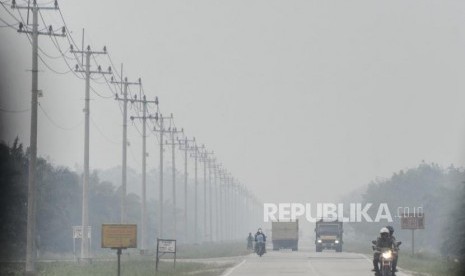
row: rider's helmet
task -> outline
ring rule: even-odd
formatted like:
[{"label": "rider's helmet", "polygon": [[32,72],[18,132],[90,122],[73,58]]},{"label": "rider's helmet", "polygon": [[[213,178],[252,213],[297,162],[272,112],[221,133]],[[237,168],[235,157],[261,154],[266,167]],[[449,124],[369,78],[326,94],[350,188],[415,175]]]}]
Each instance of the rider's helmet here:
[{"label": "rider's helmet", "polygon": [[389,230],[389,234],[392,236],[394,232],[394,228],[392,226],[389,225],[385,227]]},{"label": "rider's helmet", "polygon": [[388,237],[389,235],[389,229],[385,227],[383,227],[382,229],[381,227],[380,233],[381,237]]}]

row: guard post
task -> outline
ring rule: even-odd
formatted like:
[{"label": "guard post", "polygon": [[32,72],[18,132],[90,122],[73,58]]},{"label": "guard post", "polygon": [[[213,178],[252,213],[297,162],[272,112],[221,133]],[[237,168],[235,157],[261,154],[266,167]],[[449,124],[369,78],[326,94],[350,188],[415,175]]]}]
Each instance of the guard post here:
[{"label": "guard post", "polygon": [[174,254],[174,259],[173,268],[175,271],[176,267],[176,240],[170,239],[161,239],[157,238],[156,262],[156,271],[158,271],[158,267],[160,258],[161,257],[166,254]]},{"label": "guard post", "polygon": [[102,248],[110,248],[117,251],[117,275],[120,276],[121,274],[121,255],[123,249],[132,248],[137,248],[137,224],[102,224]]}]

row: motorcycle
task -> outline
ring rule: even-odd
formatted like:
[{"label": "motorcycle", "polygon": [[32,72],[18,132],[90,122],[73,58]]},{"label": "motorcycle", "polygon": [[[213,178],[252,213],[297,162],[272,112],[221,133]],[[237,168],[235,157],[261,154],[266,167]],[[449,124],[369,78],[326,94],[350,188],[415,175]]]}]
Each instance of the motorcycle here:
[{"label": "motorcycle", "polygon": [[256,250],[257,256],[258,254],[261,258],[262,256],[265,252],[265,243],[263,242],[257,242],[256,247],[257,247]]},{"label": "motorcycle", "polygon": [[[394,256],[398,253],[390,248],[382,248],[378,251],[375,246],[376,245],[376,241],[372,241],[373,245],[373,250],[380,253],[379,254],[380,274],[382,276],[392,276],[393,274],[393,261],[396,256]],[[400,247],[401,242],[397,242],[396,244],[396,248]]]}]

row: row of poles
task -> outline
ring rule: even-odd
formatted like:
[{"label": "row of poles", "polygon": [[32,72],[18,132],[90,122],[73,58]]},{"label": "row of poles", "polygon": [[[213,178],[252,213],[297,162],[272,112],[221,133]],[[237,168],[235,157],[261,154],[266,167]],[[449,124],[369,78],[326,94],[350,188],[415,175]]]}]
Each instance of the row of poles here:
[{"label": "row of poles", "polygon": [[[128,93],[129,87],[133,85],[142,86],[141,79],[136,82],[129,82],[127,78],[123,78],[123,66],[118,82],[112,76],[111,83],[119,86],[122,97],[115,93],[115,99],[123,104],[122,180],[121,199],[121,223],[127,223],[127,146],[127,133],[128,119],[142,121],[142,172],[141,195],[141,237],[140,248],[142,252],[149,249],[148,240],[148,230],[147,193],[147,122],[152,122],[154,126],[153,130],[157,135],[159,147],[159,177],[157,234],[158,238],[177,238],[179,232],[178,220],[183,222],[184,241],[193,243],[231,241],[245,238],[245,234],[261,220],[259,201],[245,186],[241,184],[217,161],[212,151],[208,151],[204,145],[199,145],[194,138],[190,139],[180,130],[175,127],[173,115],[165,117],[160,113],[158,98],[151,101],[144,96],[129,98]],[[26,10],[32,13],[32,28],[29,28],[29,22],[20,21],[18,32],[27,34],[30,38],[32,46],[32,83],[30,149],[28,187],[27,246],[26,257],[26,275],[35,275],[36,241],[36,173],[38,116],[38,100],[40,92],[38,88],[38,39],[40,34],[52,37],[65,37],[70,35],[65,23],[61,33],[55,33],[51,27],[45,32],[39,31],[38,17],[40,10],[59,10],[57,0],[52,7],[39,6],[35,0],[25,6],[19,6],[12,0],[11,9]],[[75,56],[80,53],[83,57],[81,61],[74,71],[85,75],[85,106],[84,165],[83,182],[81,260],[85,262],[90,260],[90,242],[88,238],[89,214],[89,155],[90,141],[89,137],[91,76],[95,74],[106,75],[114,75],[110,67],[104,72],[99,65],[96,70],[91,70],[91,57],[108,54],[106,48],[101,51],[92,51],[89,45],[85,50],[83,39],[82,49],[76,49],[71,45],[70,52]],[[164,191],[164,146],[171,146],[172,192],[172,210],[168,217],[165,210]],[[176,176],[176,148],[184,153],[184,187],[182,204],[178,204]],[[194,163],[194,217],[192,226],[189,219],[188,188],[189,177],[188,162],[191,158]],[[128,103],[137,103],[142,110],[142,115],[128,117]],[[199,207],[200,189],[199,170],[203,163],[203,211]],[[166,221],[171,221],[174,231],[166,233]],[[156,108],[155,112],[150,112],[149,104],[155,104]],[[179,210],[183,210],[181,218],[177,215]],[[202,216],[204,225],[199,225]],[[193,235],[189,235],[193,229]]]}]

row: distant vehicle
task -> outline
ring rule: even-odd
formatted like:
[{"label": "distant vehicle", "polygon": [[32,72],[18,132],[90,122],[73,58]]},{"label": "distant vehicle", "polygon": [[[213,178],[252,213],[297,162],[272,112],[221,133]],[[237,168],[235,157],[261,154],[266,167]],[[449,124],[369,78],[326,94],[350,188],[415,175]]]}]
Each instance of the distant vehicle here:
[{"label": "distant vehicle", "polygon": [[316,222],[315,233],[316,234],[315,238],[316,252],[321,252],[325,249],[333,249],[337,252],[342,252],[343,238],[343,226],[342,222],[338,221],[332,221],[325,219],[321,219]]},{"label": "distant vehicle", "polygon": [[292,251],[297,251],[298,247],[299,231],[298,220],[294,221],[282,221],[272,222],[272,238],[273,250],[286,249],[292,249]]}]

